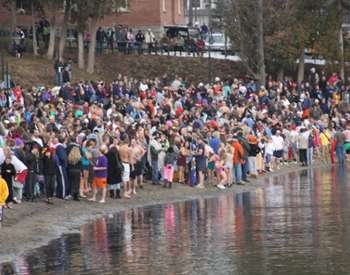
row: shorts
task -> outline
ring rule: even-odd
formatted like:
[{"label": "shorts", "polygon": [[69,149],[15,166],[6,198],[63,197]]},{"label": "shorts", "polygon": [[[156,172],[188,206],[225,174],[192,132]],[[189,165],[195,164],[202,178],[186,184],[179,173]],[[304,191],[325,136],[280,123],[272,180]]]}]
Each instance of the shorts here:
[{"label": "shorts", "polygon": [[276,152],[275,150],[273,154],[274,156],[274,157],[278,158],[282,158],[283,156],[283,152],[285,151],[281,150],[276,150]]},{"label": "shorts", "polygon": [[196,163],[197,171],[199,171],[205,173],[206,171],[206,162],[202,160],[197,162]]},{"label": "shorts", "polygon": [[126,163],[122,163],[124,168],[122,178],[122,182],[128,182],[130,179],[130,164]]},{"label": "shorts", "polygon": [[215,168],[215,162],[209,162],[208,165],[208,169],[210,170],[214,170]]},{"label": "shorts", "polygon": [[265,160],[266,164],[270,164],[270,163],[272,159],[272,155],[270,154],[266,154],[265,156]]},{"label": "shorts", "polygon": [[130,173],[130,177],[132,180],[136,179],[136,174],[135,165],[133,165],[132,167],[131,165]]},{"label": "shorts", "polygon": [[106,188],[107,186],[107,178],[99,178],[95,177],[93,181],[92,186],[95,188]]},{"label": "shorts", "polygon": [[134,166],[134,170],[135,170],[136,177],[139,176],[141,176],[143,173],[143,167],[142,160],[138,161]]}]

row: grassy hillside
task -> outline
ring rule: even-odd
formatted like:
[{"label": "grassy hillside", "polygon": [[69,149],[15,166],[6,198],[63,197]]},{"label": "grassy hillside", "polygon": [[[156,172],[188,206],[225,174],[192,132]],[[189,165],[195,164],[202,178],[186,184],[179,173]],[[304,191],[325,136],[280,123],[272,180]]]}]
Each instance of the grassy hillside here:
[{"label": "grassy hillside", "polygon": [[[78,69],[75,63],[73,67],[73,75],[74,81],[90,79],[93,80],[103,79],[107,81],[113,80],[119,73],[137,78],[152,78],[166,74],[170,76],[178,75],[190,82],[206,82],[208,78],[208,59],[200,58],[164,56],[128,55],[116,54],[108,54],[97,57],[95,74],[91,75],[83,71]],[[42,57],[35,57],[27,54],[21,59],[17,59],[13,57],[7,56],[6,60],[9,64],[9,70],[15,80],[25,86],[30,86],[40,84],[52,85],[54,78],[54,69],[53,62],[49,61]],[[230,76],[237,76],[243,72],[240,65],[231,61],[217,60],[212,60],[212,77],[220,76],[223,79]]]}]

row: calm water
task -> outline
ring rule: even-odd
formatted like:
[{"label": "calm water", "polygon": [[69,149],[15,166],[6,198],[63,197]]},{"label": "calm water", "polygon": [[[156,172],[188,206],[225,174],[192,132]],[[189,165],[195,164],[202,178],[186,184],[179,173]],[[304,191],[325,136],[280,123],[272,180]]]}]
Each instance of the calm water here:
[{"label": "calm water", "polygon": [[350,183],[345,172],[335,169],[318,169],[292,173],[282,176],[271,177],[264,182],[263,187],[254,192],[224,196],[216,199],[200,200],[182,203],[136,209],[108,218],[101,219],[92,224],[82,226],[79,234],[66,235],[35,251],[26,256],[17,258],[12,264],[12,268],[19,274],[151,274],[250,274],[350,274]]}]

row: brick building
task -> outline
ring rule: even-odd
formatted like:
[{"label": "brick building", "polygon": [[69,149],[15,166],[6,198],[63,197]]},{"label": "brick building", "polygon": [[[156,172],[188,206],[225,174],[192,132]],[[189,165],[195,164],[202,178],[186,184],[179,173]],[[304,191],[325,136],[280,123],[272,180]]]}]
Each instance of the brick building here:
[{"label": "brick building", "polygon": [[[180,25],[185,23],[183,0],[124,0],[123,6],[113,10],[113,14],[105,17],[104,19],[99,22],[99,25],[106,27],[121,24],[136,28],[142,28],[140,29],[151,28],[155,30],[160,30],[163,25]],[[17,24],[23,26],[28,26],[31,24],[30,7],[30,0],[17,0]],[[0,4],[0,24],[1,28],[9,28],[11,25],[11,12]]]}]

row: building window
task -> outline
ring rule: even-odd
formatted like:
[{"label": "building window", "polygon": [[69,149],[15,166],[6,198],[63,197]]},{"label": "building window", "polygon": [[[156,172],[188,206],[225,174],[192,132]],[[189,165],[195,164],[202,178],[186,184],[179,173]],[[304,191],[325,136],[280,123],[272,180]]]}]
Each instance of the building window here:
[{"label": "building window", "polygon": [[178,15],[181,15],[181,1],[183,0],[177,0],[178,2]]},{"label": "building window", "polygon": [[162,8],[163,12],[166,12],[166,0],[162,0]]},{"label": "building window", "polygon": [[112,9],[113,12],[125,12],[129,11],[129,0],[113,0],[113,4]]}]

